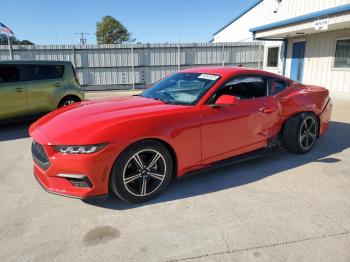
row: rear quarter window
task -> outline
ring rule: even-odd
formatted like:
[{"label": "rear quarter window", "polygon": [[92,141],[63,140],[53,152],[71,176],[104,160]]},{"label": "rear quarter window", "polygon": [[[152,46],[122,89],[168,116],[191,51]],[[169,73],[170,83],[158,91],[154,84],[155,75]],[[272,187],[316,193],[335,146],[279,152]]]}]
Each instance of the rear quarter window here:
[{"label": "rear quarter window", "polygon": [[288,87],[288,83],[284,81],[280,80],[277,80],[275,79],[271,81],[269,92],[270,95],[274,95],[279,93],[280,92],[284,90]]},{"label": "rear quarter window", "polygon": [[62,78],[64,73],[64,66],[56,65],[28,65],[27,68],[27,75],[28,81],[42,80]]}]

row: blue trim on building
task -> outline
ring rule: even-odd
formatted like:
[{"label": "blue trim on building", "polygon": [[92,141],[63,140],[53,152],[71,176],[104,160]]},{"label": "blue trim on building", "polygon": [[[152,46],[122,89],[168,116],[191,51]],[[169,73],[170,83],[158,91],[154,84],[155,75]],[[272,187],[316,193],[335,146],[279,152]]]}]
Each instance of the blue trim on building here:
[{"label": "blue trim on building", "polygon": [[262,2],[264,1],[262,0],[257,1],[254,5],[253,5],[247,9],[243,12],[241,13],[228,23],[220,29],[213,34],[214,35],[218,34],[219,32],[223,30],[237,20],[248,12]]},{"label": "blue trim on building", "polygon": [[304,15],[280,21],[265,25],[253,28],[252,28],[248,31],[253,32],[254,35],[257,31],[259,31],[266,30],[291,24],[301,22],[319,17],[335,14],[340,12],[349,11],[350,9],[350,4],[345,4],[347,5],[338,6],[333,8],[322,10],[317,12],[311,13]]},{"label": "blue trim on building", "polygon": [[285,76],[286,76],[286,63],[288,48],[288,40],[286,39],[284,39],[283,43],[284,43],[283,47],[284,47],[283,57],[282,68],[282,75]]}]

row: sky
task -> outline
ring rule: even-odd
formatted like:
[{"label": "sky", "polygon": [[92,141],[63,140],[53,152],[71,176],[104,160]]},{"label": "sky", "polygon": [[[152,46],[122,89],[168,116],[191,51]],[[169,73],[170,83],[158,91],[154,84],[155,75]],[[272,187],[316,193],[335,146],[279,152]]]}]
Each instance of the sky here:
[{"label": "sky", "polygon": [[83,32],[90,34],[86,36],[88,44],[96,44],[96,22],[101,21],[103,16],[111,15],[124,24],[133,35],[137,42],[148,43],[181,42],[207,42],[212,39],[212,35],[236,16],[256,2],[257,0],[156,0],[74,0],[1,0],[0,11],[0,22],[6,25],[14,31],[16,37],[22,40],[26,39],[38,44],[79,44],[79,36],[74,33]]}]

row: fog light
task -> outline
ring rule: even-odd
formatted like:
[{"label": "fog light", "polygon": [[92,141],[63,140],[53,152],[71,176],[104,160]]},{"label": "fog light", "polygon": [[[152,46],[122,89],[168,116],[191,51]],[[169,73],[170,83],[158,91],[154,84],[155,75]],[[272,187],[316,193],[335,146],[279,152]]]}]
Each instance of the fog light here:
[{"label": "fog light", "polygon": [[92,184],[88,177],[84,175],[76,174],[59,174],[56,176],[61,177],[67,179],[73,186],[83,188],[92,188],[93,185]]}]

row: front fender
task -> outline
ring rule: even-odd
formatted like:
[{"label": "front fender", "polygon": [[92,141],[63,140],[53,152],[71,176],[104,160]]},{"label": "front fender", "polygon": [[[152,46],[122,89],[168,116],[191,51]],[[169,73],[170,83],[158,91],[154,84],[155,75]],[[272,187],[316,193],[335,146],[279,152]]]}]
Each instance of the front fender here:
[{"label": "front fender", "polygon": [[[139,141],[147,139],[154,139],[163,141],[171,147],[177,157],[178,175],[182,175],[188,170],[201,164],[201,148],[200,125],[199,112],[196,110],[189,110],[188,112],[179,114],[131,120],[106,127],[100,130],[96,130],[91,136],[97,136],[107,142],[110,142],[116,153],[116,158],[130,145]],[[94,139],[88,138],[89,142]]]}]

